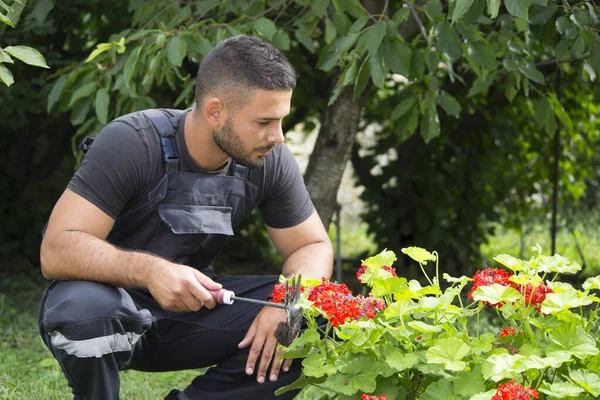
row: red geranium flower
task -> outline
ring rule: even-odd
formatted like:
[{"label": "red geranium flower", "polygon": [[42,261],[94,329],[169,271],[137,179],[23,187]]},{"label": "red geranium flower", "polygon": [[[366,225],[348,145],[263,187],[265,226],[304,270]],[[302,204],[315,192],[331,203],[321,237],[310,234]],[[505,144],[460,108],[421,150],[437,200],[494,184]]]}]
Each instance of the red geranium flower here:
[{"label": "red geranium flower", "polygon": [[502,330],[500,334],[499,333],[499,338],[500,338],[504,337],[509,336],[516,333],[515,329],[512,327],[510,327],[507,329]]},{"label": "red geranium flower", "polygon": [[388,396],[387,395],[383,395],[379,397],[372,395],[364,394],[360,397],[364,400],[387,400],[388,398]]},{"label": "red geranium flower", "polygon": [[[281,303],[285,295],[285,285],[284,283],[275,284],[273,290],[270,296],[270,301],[274,303]],[[301,286],[300,290],[302,294],[303,293],[305,288]]]},{"label": "red geranium flower", "polygon": [[539,394],[538,394],[537,390],[533,389],[530,387],[525,387],[514,380],[512,380],[505,384],[499,385],[497,390],[491,400],[531,400],[532,397],[538,399]]}]

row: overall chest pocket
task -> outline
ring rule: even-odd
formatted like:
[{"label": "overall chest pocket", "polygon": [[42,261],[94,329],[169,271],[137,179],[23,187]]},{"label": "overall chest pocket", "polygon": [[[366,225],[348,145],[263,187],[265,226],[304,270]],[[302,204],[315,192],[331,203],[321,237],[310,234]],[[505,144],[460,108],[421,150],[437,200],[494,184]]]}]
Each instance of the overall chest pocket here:
[{"label": "overall chest pocket", "polygon": [[[190,205],[162,204],[157,208],[161,221],[154,237],[155,243],[160,243],[162,256],[174,260],[181,260],[194,254],[210,254],[221,249],[219,244],[217,249],[212,249],[217,242],[222,243],[226,237],[234,234],[232,226],[232,207],[224,206],[202,206]],[[202,256],[202,260],[207,257]]]},{"label": "overall chest pocket", "polygon": [[230,236],[234,234],[232,226],[232,207],[226,206],[208,206],[186,205],[177,205],[161,204],[158,209],[161,220],[170,228],[171,232],[178,235],[217,234]]}]

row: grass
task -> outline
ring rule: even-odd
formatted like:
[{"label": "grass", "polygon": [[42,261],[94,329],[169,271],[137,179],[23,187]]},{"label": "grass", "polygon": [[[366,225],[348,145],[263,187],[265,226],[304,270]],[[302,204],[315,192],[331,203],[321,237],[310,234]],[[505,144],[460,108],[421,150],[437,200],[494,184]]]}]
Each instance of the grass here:
[{"label": "grass", "polygon": [[[40,339],[37,328],[37,309],[39,300],[46,283],[34,270],[25,274],[0,276],[0,398],[11,400],[60,400],[73,398],[70,390],[57,363]],[[158,373],[149,373],[134,371],[121,372],[121,399],[142,400],[163,399],[172,388],[185,388],[193,378],[202,372],[201,370]]]}]

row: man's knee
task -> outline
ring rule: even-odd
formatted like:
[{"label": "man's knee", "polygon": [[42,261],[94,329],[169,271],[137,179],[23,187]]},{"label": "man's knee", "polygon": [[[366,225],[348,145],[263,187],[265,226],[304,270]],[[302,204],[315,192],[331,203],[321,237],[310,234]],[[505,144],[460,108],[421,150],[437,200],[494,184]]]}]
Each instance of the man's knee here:
[{"label": "man's knee", "polygon": [[84,281],[63,281],[51,286],[42,301],[40,312],[40,331],[44,340],[49,347],[63,350],[70,354],[81,358],[90,357],[99,357],[110,352],[130,350],[152,323],[152,317],[149,311],[144,309],[138,310],[133,301],[125,290],[94,282]]}]

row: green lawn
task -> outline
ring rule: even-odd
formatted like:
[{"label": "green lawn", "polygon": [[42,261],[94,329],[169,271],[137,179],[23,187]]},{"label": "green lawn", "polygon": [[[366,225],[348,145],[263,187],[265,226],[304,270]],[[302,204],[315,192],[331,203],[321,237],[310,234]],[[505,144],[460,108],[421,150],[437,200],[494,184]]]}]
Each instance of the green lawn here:
[{"label": "green lawn", "polygon": [[[12,400],[53,400],[72,399],[71,393],[57,363],[43,344],[37,330],[37,308],[40,295],[46,283],[37,273],[33,272],[11,277],[0,275],[0,398]],[[184,388],[200,371],[191,371],[160,373],[145,373],[134,371],[122,372],[121,399],[144,400],[162,399],[173,388]]]}]

